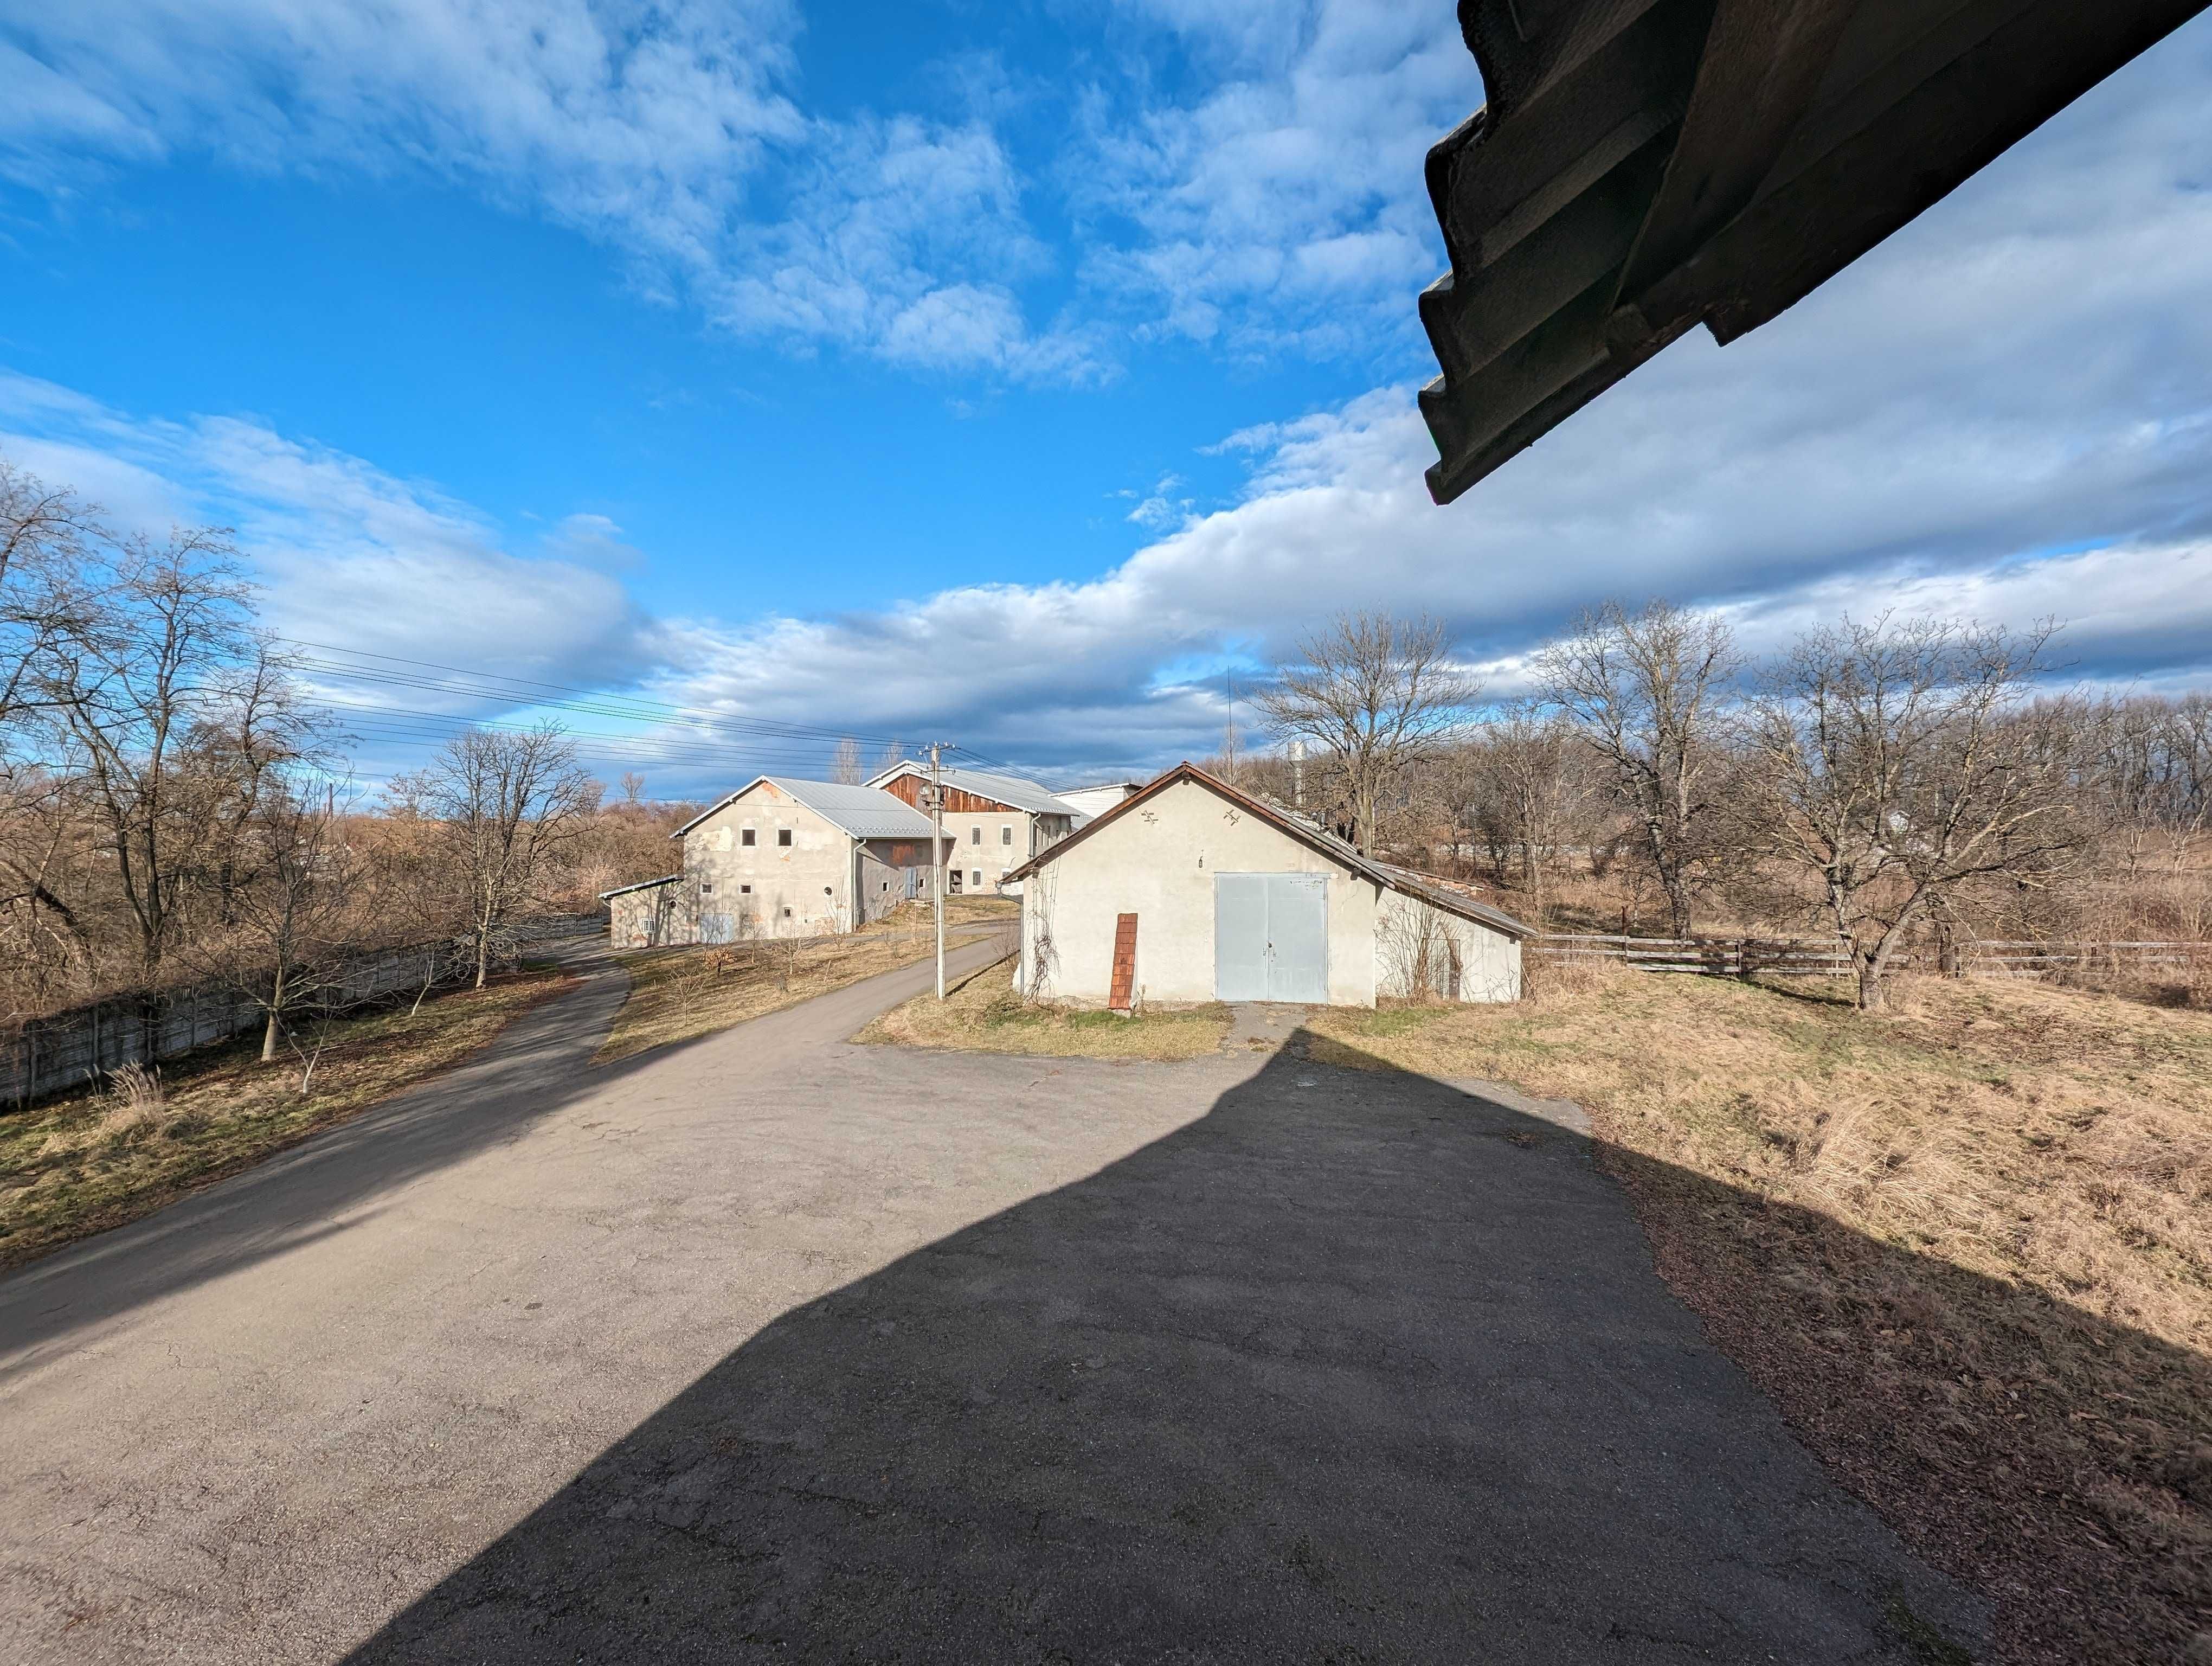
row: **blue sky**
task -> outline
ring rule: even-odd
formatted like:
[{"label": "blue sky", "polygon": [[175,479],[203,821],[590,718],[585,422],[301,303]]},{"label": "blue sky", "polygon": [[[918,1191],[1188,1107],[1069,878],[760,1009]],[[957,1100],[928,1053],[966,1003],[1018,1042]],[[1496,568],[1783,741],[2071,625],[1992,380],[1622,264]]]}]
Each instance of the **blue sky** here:
[{"label": "blue sky", "polygon": [[[1443,261],[1420,183],[1422,150],[1481,100],[1449,4],[1200,0],[842,5],[291,0],[0,0],[0,452],[139,525],[231,523],[260,568],[270,620],[299,639],[807,728],[933,739],[1065,777],[1158,764],[1215,743],[1223,664],[1261,660],[1339,605],[1434,610],[1500,690],[1578,605],[1656,593],[1730,608],[1754,644],[1846,606],[2065,617],[2085,676],[2158,687],[2198,678],[2212,654],[2212,19],[2191,25],[1777,324],[1725,351],[1692,337],[1448,510],[1427,503],[1412,390],[1433,372],[1412,302]],[[754,763],[740,733],[591,719],[636,739],[595,761],[642,764],[655,794],[705,790]],[[498,716],[502,701],[420,688],[378,696],[452,716]],[[368,774],[404,757],[384,741],[362,751]],[[788,739],[757,761],[803,763]]]}]

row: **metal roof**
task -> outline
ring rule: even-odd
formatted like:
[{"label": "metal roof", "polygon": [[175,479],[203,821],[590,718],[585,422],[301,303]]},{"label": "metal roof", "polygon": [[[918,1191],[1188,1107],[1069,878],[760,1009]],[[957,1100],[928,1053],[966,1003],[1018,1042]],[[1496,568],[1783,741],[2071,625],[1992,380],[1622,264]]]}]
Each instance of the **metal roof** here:
[{"label": "metal roof", "polygon": [[1103,827],[1109,825],[1170,787],[1185,781],[1200,786],[1371,882],[1519,939],[1533,934],[1529,927],[1510,915],[1456,891],[1444,890],[1427,877],[1370,860],[1347,842],[1271,804],[1235,789],[1193,763],[1185,761],[1006,875],[1006,880],[1022,880],[1076,848]]},{"label": "metal roof", "polygon": [[[965,769],[941,768],[938,775],[942,783],[1032,813],[1073,816],[1080,813],[1036,781],[1009,775]],[[908,759],[878,774],[871,780],[872,787],[903,772],[928,776],[928,765]]]},{"label": "metal roof", "polygon": [[1459,16],[1489,100],[1430,152],[1425,172],[1451,270],[1420,297],[1420,314],[1443,373],[1419,397],[1441,458],[1426,476],[1435,500],[1446,503],[1698,323],[1723,345],[1768,321],[1929,207],[2051,116],[2205,7],[2208,0],[1460,0]]},{"label": "metal roof", "polygon": [[894,838],[929,838],[934,831],[930,818],[879,787],[763,775],[724,797],[671,836],[678,838],[761,784],[768,784],[857,839]]},{"label": "metal roof", "polygon": [[603,901],[631,892],[674,883],[684,878],[680,873],[635,883],[614,888],[597,894],[598,900]]}]

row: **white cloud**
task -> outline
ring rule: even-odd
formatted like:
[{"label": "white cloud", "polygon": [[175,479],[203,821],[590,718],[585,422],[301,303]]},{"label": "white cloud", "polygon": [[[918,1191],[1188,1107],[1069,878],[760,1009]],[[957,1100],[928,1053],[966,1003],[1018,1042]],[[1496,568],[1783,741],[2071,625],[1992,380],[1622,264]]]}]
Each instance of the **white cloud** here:
[{"label": "white cloud", "polygon": [[198,417],[181,423],[137,420],[49,384],[0,372],[0,453],[53,483],[71,485],[122,527],[161,537],[175,524],[228,525],[257,571],[265,623],[291,638],[558,682],[625,683],[658,659],[654,631],[617,581],[599,569],[621,530],[600,515],[572,515],[556,531],[553,556],[534,559],[512,553],[487,517],[423,484],[398,481],[358,458],[283,437],[261,423],[233,417]]},{"label": "white cloud", "polygon": [[[948,734],[994,756],[1136,765],[1213,745],[1219,696],[1193,676],[1232,646],[1266,652],[1337,606],[1436,611],[1505,679],[1530,645],[1598,598],[1664,595],[1730,607],[1753,642],[1775,642],[1810,617],[1898,609],[2071,620],[2070,651],[2093,676],[2166,678],[2212,666],[2212,131],[2201,119],[2212,61],[2211,20],[2189,27],[1782,319],[1730,349],[1688,337],[1445,511],[1429,504],[1419,471],[1434,455],[1405,381],[1223,441],[1251,466],[1240,501],[1195,517],[1180,483],[1164,480],[1124,508],[1155,541],[1091,581],[964,587],[872,613],[827,617],[643,623],[597,562],[520,560],[473,511],[248,423],[137,424],[42,384],[8,383],[2,411],[30,444],[70,450],[82,468],[41,471],[153,508],[228,496],[274,551],[283,605],[388,633],[392,652],[481,664],[485,641],[527,644],[612,680],[640,666],[678,703],[885,733]],[[1144,293],[1239,345],[1411,325],[1411,295],[1385,283],[1433,117],[1418,106],[1460,99],[1408,10],[1286,6],[1269,14],[1153,0],[1212,52],[1217,88],[1140,125],[1111,187],[1146,229],[1123,253],[1172,278]],[[782,252],[715,293],[747,327],[857,335],[913,362],[1024,370],[1024,356],[1064,350],[1022,324],[1018,286],[1042,258],[1022,230],[1019,179],[967,129],[872,123],[863,168],[822,173],[794,192]],[[1333,160],[1318,144],[1334,100],[1362,111]],[[616,539],[619,529],[570,522],[554,538]],[[1413,113],[1385,119],[1394,88]]]},{"label": "white cloud", "polygon": [[1093,341],[1081,331],[1030,328],[1011,287],[1049,268],[1052,258],[1025,227],[1020,179],[988,125],[901,116],[821,119],[795,100],[797,9],[787,1],[489,0],[461,9],[432,0],[80,0],[22,12],[0,25],[0,176],[59,192],[105,167],[210,158],[250,172],[431,172],[517,210],[538,212],[617,248],[650,293],[688,295],[725,327],[809,349],[828,343],[932,368],[995,371],[1019,380],[1083,380],[1101,374]]},{"label": "white cloud", "polygon": [[[2200,121],[2212,28],[2202,25],[2129,71],[1777,323],[1726,350],[1688,337],[1446,510],[1430,504],[1419,472],[1435,454],[1405,385],[1231,436],[1220,446],[1252,459],[1243,500],[1171,530],[1091,583],[964,587],[864,619],[771,622],[736,634],[696,633],[679,661],[685,685],[792,713],[866,707],[870,723],[915,722],[1012,751],[1139,763],[1214,744],[1218,696],[1169,674],[1238,644],[1267,652],[1338,606],[1438,611],[1508,684],[1529,647],[1596,599],[1658,595],[1729,608],[1753,646],[1774,646],[1812,618],[1899,608],[2024,623],[2055,614],[2082,674],[2108,680],[2212,675],[2212,319],[2211,131]],[[1165,484],[1135,503],[1139,525],[1169,514]]]},{"label": "white cloud", "polygon": [[1125,9],[1172,30],[1200,65],[1196,92],[1180,100],[1160,100],[1155,82],[1094,86],[1085,106],[1086,143],[1070,169],[1070,194],[1095,231],[1086,269],[1094,283],[1156,311],[1167,329],[1249,356],[1284,351],[1360,355],[1416,340],[1412,298],[1443,266],[1442,244],[1425,198],[1421,164],[1427,148],[1482,101],[1479,79],[1449,9],[1424,0],[1290,0],[1249,7],[1176,0],[1125,0]]}]

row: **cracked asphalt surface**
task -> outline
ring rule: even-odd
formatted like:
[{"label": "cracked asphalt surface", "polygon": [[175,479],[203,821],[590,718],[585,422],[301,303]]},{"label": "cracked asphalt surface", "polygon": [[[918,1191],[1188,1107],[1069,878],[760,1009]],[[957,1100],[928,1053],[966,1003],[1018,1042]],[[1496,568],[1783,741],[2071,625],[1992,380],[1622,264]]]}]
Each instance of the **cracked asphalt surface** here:
[{"label": "cracked asphalt surface", "polygon": [[1294,1018],[1239,1027],[1287,1043],[1170,1066],[914,1053],[846,1043],[871,1014],[926,986],[927,968],[907,969],[703,1041],[597,1069],[586,1063],[622,994],[620,971],[594,959],[580,989],[534,1012],[479,1060],[249,1174],[0,1280],[0,1657],[13,1662],[1070,1661],[1923,1662],[1926,1626],[1978,1649],[1986,1616],[1835,1487],[1656,1279],[1624,1198],[1596,1167],[1578,1114],[1496,1088],[1316,1067],[1300,1057]]}]

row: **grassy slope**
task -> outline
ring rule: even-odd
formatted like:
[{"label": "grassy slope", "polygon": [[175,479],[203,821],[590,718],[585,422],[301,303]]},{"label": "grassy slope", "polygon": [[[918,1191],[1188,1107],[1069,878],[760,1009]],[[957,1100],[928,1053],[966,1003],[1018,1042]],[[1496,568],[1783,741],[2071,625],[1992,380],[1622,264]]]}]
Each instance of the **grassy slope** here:
[{"label": "grassy slope", "polygon": [[106,1093],[85,1092],[50,1100],[0,1118],[0,1268],[19,1265],[68,1242],[132,1220],[358,1112],[482,1047],[524,1010],[572,982],[560,972],[529,972],[432,1000],[411,1016],[403,1008],[342,1021],[315,1067],[308,1096],[300,1095],[301,1067],[289,1055],[266,1067],[258,1062],[259,1037],[190,1055],[163,1066],[164,1106],[132,1115]]},{"label": "grassy slope", "polygon": [[[633,987],[594,1062],[601,1062],[710,1034],[932,955],[935,938],[927,909],[909,907],[857,933],[833,939],[811,940],[787,949],[770,939],[732,945],[643,951],[622,957]],[[947,899],[948,945],[957,946],[977,940],[976,926],[1009,923],[1018,915],[1018,902],[994,897],[957,897]]]},{"label": "grassy slope", "polygon": [[915,998],[876,1019],[855,1037],[858,1042],[1054,1056],[1178,1060],[1216,1051],[1228,1034],[1229,1008],[1216,1005],[1173,1011],[1151,1010],[1130,1018],[1097,1011],[1073,1011],[1024,1004],[1012,988],[1012,967],[1010,962],[976,976],[939,1003],[932,994]]},{"label": "grassy slope", "polygon": [[1650,1231],[1662,1269],[1808,1440],[1925,1553],[1998,1598],[2002,1656],[2011,1661],[2175,1660],[2212,1621],[2212,1016],[1996,981],[1907,983],[1896,1014],[1866,1018],[1820,984],[1786,988],[1614,972],[1586,976],[1514,1008],[1401,1007],[1316,1015],[1311,1056],[1503,1080],[1584,1104]]}]

